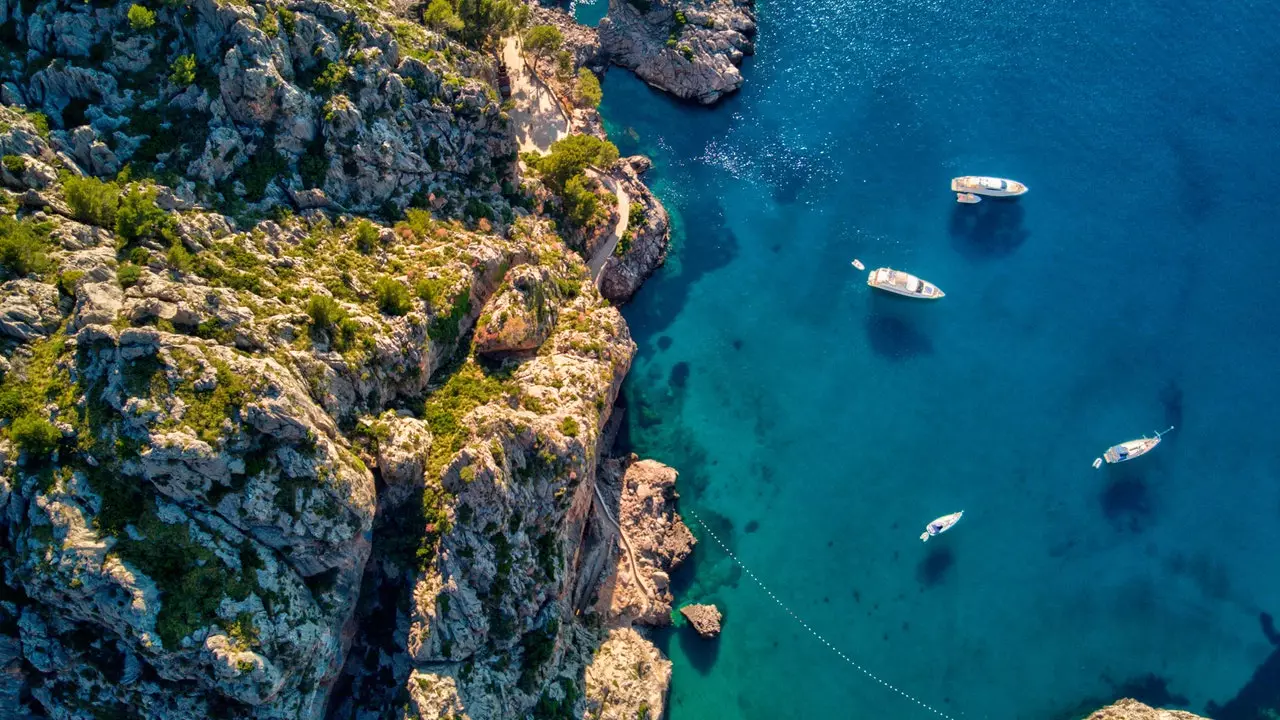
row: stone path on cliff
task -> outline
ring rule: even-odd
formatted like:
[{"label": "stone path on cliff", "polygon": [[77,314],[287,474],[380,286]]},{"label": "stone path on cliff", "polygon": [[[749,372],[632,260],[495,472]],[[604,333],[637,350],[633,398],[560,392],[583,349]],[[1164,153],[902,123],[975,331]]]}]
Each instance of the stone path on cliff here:
[{"label": "stone path on cliff", "polygon": [[516,105],[509,113],[513,125],[520,152],[548,152],[551,144],[569,134],[569,120],[550,89],[529,68],[521,52],[518,38],[510,37],[505,40],[502,56],[510,77],[511,85],[511,98]]},{"label": "stone path on cliff", "polygon": [[596,496],[599,501],[599,506],[609,521],[617,530],[628,555],[632,570],[632,574],[642,591],[648,598],[652,599],[653,595],[646,586],[639,572],[639,567],[635,559],[633,551],[625,533],[609,511],[605,500],[600,491],[598,483],[594,487]]},{"label": "stone path on cliff", "polygon": [[603,268],[608,259],[614,252],[622,235],[626,232],[629,220],[630,200],[625,190],[611,177],[592,168],[588,168],[586,172],[600,181],[615,194],[617,201],[617,211],[619,218],[611,232],[609,239],[600,246],[590,260],[588,265],[592,278],[596,283],[598,288]]}]

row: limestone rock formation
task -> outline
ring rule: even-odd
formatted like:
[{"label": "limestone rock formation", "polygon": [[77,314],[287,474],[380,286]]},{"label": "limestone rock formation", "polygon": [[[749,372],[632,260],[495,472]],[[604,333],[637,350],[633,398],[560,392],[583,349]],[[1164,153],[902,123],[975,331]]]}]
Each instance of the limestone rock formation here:
[{"label": "limestone rock formation", "polygon": [[615,517],[625,538],[617,540],[618,556],[613,571],[606,576],[596,590],[598,598],[595,609],[606,617],[652,625],[670,625],[672,597],[669,586],[669,573],[692,552],[696,539],[673,510],[676,470],[655,461],[641,460],[628,465],[621,461],[611,461],[605,465],[602,487],[606,498],[618,497]]},{"label": "limestone rock formation", "polygon": [[266,208],[313,188],[349,210],[380,210],[427,203],[439,213],[496,219],[510,211],[501,184],[511,182],[515,146],[493,89],[487,83],[492,61],[416,24],[367,3],[313,1],[282,5],[263,2],[228,3],[215,0],[157,4],[152,27],[134,29],[127,18],[128,2],[88,4],[47,1],[0,4],[0,21],[32,51],[0,68],[9,96],[47,115],[52,126],[48,141],[79,171],[112,176],[124,166],[156,176],[176,174],[202,181],[201,196],[213,205],[236,200]]},{"label": "limestone rock formation", "polygon": [[665,262],[670,237],[669,218],[665,209],[639,177],[651,165],[650,161],[641,155],[619,160],[613,169],[613,176],[630,198],[631,204],[627,230],[614,253],[605,263],[600,280],[600,292],[610,300],[620,304],[628,301],[651,274]]},{"label": "limestone rock formation", "polygon": [[680,612],[689,622],[694,629],[700,635],[707,638],[712,638],[720,635],[722,615],[715,605],[707,604],[697,604],[695,605],[687,605],[680,608]]},{"label": "limestone rock formation", "polygon": [[1208,720],[1187,711],[1155,709],[1133,699],[1123,699],[1107,707],[1099,710],[1088,716],[1087,720]]},{"label": "limestone rock formation", "polygon": [[632,70],[647,83],[681,98],[709,104],[740,88],[742,77],[739,68],[745,56],[753,54],[756,29],[753,0],[610,0],[609,10],[598,30],[601,44],[613,63]]},{"label": "limestone rock formation", "polygon": [[602,720],[636,720],[640,718],[658,720],[662,717],[671,674],[671,663],[660,655],[655,647],[630,628],[613,629],[591,659],[585,670],[586,717]]}]

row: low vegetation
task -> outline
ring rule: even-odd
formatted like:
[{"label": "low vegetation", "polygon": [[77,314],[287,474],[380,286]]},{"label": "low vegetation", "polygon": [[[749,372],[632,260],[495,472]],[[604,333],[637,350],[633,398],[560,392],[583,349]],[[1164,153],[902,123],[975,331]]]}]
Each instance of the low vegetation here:
[{"label": "low vegetation", "polygon": [[592,71],[585,67],[579,69],[575,88],[576,100],[581,107],[599,107],[602,101],[602,90],[599,80]]},{"label": "low vegetation", "polygon": [[52,270],[53,264],[48,255],[49,245],[47,238],[47,229],[25,220],[20,221],[6,215],[0,215],[0,266],[7,275],[15,277],[22,277],[32,274],[43,274]]}]

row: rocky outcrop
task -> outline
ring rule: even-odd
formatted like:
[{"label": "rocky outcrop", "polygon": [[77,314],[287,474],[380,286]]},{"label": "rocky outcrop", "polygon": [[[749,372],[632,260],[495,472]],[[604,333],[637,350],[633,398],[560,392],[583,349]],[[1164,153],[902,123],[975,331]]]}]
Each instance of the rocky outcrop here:
[{"label": "rocky outcrop", "polygon": [[680,612],[698,634],[705,638],[714,638],[720,634],[722,615],[715,605],[704,604],[700,605],[687,605],[680,608]]},{"label": "rocky outcrop", "polygon": [[488,356],[535,350],[548,338],[555,323],[558,292],[545,269],[525,266],[513,270],[477,324],[474,341],[477,352]]},{"label": "rocky outcrop", "polygon": [[662,716],[671,675],[671,662],[664,658],[654,646],[630,628],[619,628],[610,631],[586,667],[585,674],[586,717],[602,720],[659,720]]},{"label": "rocky outcrop", "polygon": [[598,73],[603,73],[607,67],[608,57],[602,50],[597,29],[580,24],[566,11],[558,7],[548,7],[535,2],[530,4],[530,25],[552,25],[560,31],[563,38],[563,48],[572,54],[574,68],[587,67]]},{"label": "rocky outcrop", "polygon": [[595,589],[597,599],[593,609],[609,619],[653,625],[668,625],[671,621],[670,573],[691,553],[696,539],[674,511],[676,470],[655,461],[643,460],[632,462],[616,460],[604,464],[601,489],[609,506],[618,498],[614,517],[624,536],[615,540],[619,556]]},{"label": "rocky outcrop", "polygon": [[709,104],[738,89],[743,82],[739,68],[745,56],[753,53],[756,25],[752,0],[610,0],[609,10],[598,29],[601,44],[613,63],[632,70],[647,83],[681,98]]},{"label": "rocky outcrop", "polygon": [[1111,705],[1093,713],[1085,720],[1207,720],[1199,716],[1186,711],[1155,709],[1133,699],[1122,699]]},{"label": "rocky outcrop", "polygon": [[650,167],[650,161],[641,155],[619,160],[611,171],[614,182],[619,182],[631,201],[628,226],[613,255],[605,262],[600,279],[600,292],[613,302],[623,303],[629,300],[649,276],[665,262],[670,237],[669,218],[665,209],[641,179],[640,175]]},{"label": "rocky outcrop", "polygon": [[491,60],[368,3],[308,2],[283,5],[261,2],[228,3],[211,0],[157,5],[153,28],[133,28],[126,16],[131,3],[80,5],[46,1],[14,6],[5,31],[25,40],[31,55],[15,54],[0,72],[10,99],[21,98],[52,119],[51,144],[74,161],[77,171],[113,176],[124,164],[161,178],[177,174],[203,181],[198,191],[204,203],[225,208],[241,202],[263,209],[289,202],[300,193],[320,191],[327,201],[351,210],[401,209],[412,203],[445,214],[500,220],[511,211],[501,185],[511,182],[515,147],[488,76]]}]

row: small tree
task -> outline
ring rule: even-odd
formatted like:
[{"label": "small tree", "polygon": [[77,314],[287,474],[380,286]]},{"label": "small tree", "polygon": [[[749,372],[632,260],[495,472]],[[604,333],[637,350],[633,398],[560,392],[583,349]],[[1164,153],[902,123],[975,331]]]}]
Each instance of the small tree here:
[{"label": "small tree", "polygon": [[599,80],[587,67],[579,68],[576,89],[577,99],[580,105],[587,107],[599,107],[602,100],[602,90]]},{"label": "small tree", "polygon": [[600,202],[598,197],[591,186],[593,183],[580,173],[570,178],[565,184],[562,196],[562,201],[565,218],[574,227],[583,228],[591,226],[600,206]]},{"label": "small tree", "polygon": [[172,64],[171,68],[170,81],[176,85],[185,87],[193,83],[196,76],[196,59],[194,54],[179,55]]},{"label": "small tree", "polygon": [[92,177],[70,177],[64,183],[63,190],[73,215],[77,220],[102,227],[110,228],[114,226],[120,192],[118,186],[110,182],[105,182]]},{"label": "small tree", "polygon": [[539,60],[560,49],[563,43],[563,36],[557,28],[551,25],[538,25],[529,29],[524,36],[524,49],[532,54],[534,58],[534,71],[536,72]]},{"label": "small tree", "polygon": [[127,17],[131,27],[136,31],[143,32],[151,29],[156,24],[156,16],[154,12],[144,6],[137,4],[133,4],[128,11]]},{"label": "small tree", "polygon": [[615,161],[619,156],[617,148],[611,142],[587,135],[574,134],[552,143],[549,155],[530,159],[533,167],[553,189],[560,190],[571,177],[583,171],[587,165],[605,166]]},{"label": "small tree", "polygon": [[429,27],[441,32],[454,33],[460,32],[464,26],[463,22],[449,0],[432,0],[423,14],[423,22]]}]

